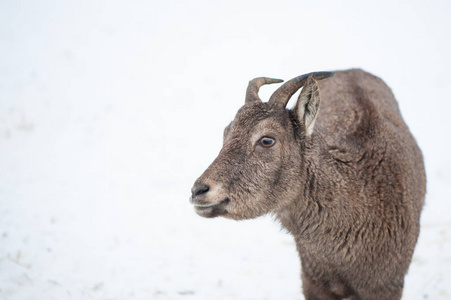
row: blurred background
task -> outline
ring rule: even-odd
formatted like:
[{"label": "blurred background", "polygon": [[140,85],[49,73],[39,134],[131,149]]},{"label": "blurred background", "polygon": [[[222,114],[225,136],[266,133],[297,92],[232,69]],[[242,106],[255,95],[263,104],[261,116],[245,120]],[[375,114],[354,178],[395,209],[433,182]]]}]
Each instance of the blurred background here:
[{"label": "blurred background", "polygon": [[[1,0],[0,5],[0,299],[301,299],[300,264],[293,240],[270,216],[241,222],[221,219],[204,219],[196,215],[188,202],[191,185],[217,155],[222,143],[222,131],[242,105],[248,80],[261,76],[289,79],[306,72],[360,67],[382,78],[392,89],[399,102],[403,115],[424,153],[428,178],[428,188],[420,238],[406,282],[403,299],[451,299],[451,208],[450,107],[451,1],[428,1],[332,1],[268,1],[204,0],[184,1],[44,1]],[[264,86],[259,95],[266,100],[278,86]]]}]

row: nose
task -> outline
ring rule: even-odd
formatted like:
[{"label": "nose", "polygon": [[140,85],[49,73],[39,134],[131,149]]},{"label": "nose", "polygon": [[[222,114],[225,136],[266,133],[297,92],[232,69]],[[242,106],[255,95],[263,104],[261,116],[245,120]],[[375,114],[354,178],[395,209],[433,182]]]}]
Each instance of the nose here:
[{"label": "nose", "polygon": [[210,187],[204,184],[201,184],[196,187],[193,187],[192,192],[192,196],[193,198],[201,195],[207,193],[210,189]]}]

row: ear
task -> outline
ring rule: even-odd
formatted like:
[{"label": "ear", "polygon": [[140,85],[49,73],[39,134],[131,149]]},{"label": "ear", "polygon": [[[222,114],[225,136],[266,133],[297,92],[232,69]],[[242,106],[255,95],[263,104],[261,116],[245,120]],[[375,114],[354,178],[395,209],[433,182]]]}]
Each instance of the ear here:
[{"label": "ear", "polygon": [[313,76],[309,76],[300,94],[294,109],[295,115],[299,123],[303,124],[306,131],[306,135],[309,136],[311,135],[313,131],[314,125],[319,109],[320,100],[319,95],[319,89],[316,81]]},{"label": "ear", "polygon": [[224,141],[227,136],[229,134],[232,123],[232,122],[226,127],[225,128],[223,132],[223,139]]}]

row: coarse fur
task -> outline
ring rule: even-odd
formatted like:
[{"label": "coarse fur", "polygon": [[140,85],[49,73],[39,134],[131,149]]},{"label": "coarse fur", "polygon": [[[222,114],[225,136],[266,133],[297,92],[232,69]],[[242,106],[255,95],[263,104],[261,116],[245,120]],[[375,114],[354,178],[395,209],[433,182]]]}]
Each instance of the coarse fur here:
[{"label": "coarse fur", "polygon": [[[254,218],[267,213],[274,213],[284,227],[294,236],[301,261],[303,290],[306,299],[401,299],[405,275],[409,267],[419,232],[419,219],[424,201],[426,180],[422,154],[401,115],[396,101],[389,87],[380,79],[359,69],[336,72],[331,78],[309,76],[294,87],[288,82],[274,93],[269,102],[262,102],[258,97],[258,89],[261,84],[281,82],[274,79],[261,78],[250,83],[245,104],[224,132],[224,143],[219,155],[193,186],[191,201],[197,213],[204,217],[221,216],[237,220]],[[293,110],[285,109],[287,100],[300,86],[305,85]]]}]

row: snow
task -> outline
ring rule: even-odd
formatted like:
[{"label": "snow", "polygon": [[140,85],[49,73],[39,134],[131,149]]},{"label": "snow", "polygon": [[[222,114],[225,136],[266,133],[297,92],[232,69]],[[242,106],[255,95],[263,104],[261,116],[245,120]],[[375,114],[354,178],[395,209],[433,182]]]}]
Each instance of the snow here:
[{"label": "snow", "polygon": [[[405,118],[424,153],[428,178],[428,189],[419,242],[406,281],[403,299],[451,299],[451,175],[450,100],[451,6],[449,1],[300,1],[124,1],[6,1],[0,3],[0,299],[302,299],[299,262],[292,238],[269,216],[239,222],[222,219],[203,219],[196,215],[188,202],[191,185],[214,158],[221,147],[222,131],[242,104],[248,80],[260,75],[287,79],[312,71],[360,67],[383,78],[393,89]],[[264,86],[259,94],[266,100],[275,87]]]}]

